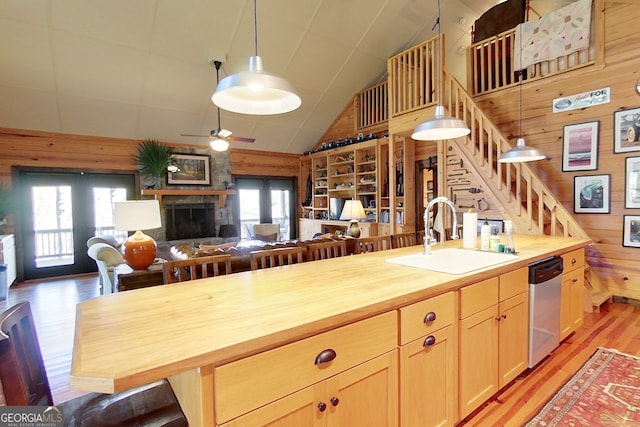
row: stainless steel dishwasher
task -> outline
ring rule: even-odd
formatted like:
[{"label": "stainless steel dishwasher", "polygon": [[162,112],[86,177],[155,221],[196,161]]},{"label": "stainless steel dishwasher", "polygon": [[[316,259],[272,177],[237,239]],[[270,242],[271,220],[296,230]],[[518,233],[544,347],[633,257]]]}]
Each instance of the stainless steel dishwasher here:
[{"label": "stainless steel dishwasher", "polygon": [[561,290],[562,282],[563,261],[562,257],[554,256],[529,265],[529,310],[529,368],[533,368],[559,345],[560,327]]}]

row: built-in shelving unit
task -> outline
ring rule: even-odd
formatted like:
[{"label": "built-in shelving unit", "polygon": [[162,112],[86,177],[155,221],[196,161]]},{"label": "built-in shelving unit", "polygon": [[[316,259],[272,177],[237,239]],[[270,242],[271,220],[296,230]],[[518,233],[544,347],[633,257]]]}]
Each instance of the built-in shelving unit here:
[{"label": "built-in shelving unit", "polygon": [[141,195],[146,196],[154,196],[161,204],[163,196],[188,196],[192,195],[201,196],[219,196],[220,206],[225,208],[227,196],[236,194],[235,190],[205,189],[159,189],[161,190],[153,189],[141,189]]}]

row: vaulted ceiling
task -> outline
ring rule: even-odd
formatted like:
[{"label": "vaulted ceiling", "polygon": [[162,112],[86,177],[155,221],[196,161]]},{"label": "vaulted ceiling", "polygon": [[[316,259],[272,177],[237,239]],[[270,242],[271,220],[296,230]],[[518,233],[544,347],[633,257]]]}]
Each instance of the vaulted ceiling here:
[{"label": "vaulted ceiling", "polygon": [[[248,69],[248,57],[254,54],[254,16],[252,0],[0,0],[0,127],[136,139],[156,138],[162,141],[208,146],[208,138],[182,137],[182,133],[209,135],[210,130],[217,128],[217,111],[210,98],[216,86],[215,68],[211,64],[212,59],[223,61],[220,77]],[[239,136],[257,138],[254,144],[233,143],[235,147],[300,154],[314,145],[356,93],[385,79],[387,58],[436,35],[437,0],[258,0],[257,5],[258,53],[263,59],[265,71],[284,77],[294,85],[302,99],[302,107],[292,112],[274,116],[251,116],[221,111],[221,126]],[[465,59],[461,49],[470,44],[472,23],[483,13],[501,0],[441,0],[441,27],[447,42],[446,66],[463,83],[465,78]],[[532,9],[540,15],[572,1],[568,0],[531,0]]]}]

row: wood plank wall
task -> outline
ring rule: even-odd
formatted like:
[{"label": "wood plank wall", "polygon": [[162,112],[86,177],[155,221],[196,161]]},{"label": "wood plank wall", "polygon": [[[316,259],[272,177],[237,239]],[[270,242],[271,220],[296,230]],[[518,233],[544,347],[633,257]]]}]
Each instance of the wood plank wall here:
[{"label": "wood plank wall", "polygon": [[[592,268],[592,285],[612,291],[616,295],[640,299],[640,266],[637,261],[640,254],[640,248],[622,247],[623,215],[640,215],[640,210],[624,208],[625,180],[625,157],[640,156],[640,151],[617,154],[613,153],[613,111],[629,108],[640,107],[640,96],[635,89],[640,76],[640,34],[635,27],[640,19],[640,8],[627,2],[606,0],[604,4],[604,17],[605,65],[569,72],[558,76],[523,85],[522,128],[527,144],[539,147],[549,158],[531,165],[570,212],[574,211],[574,176],[611,174],[611,211],[607,214],[575,214],[575,218],[596,243],[587,250],[588,261]],[[563,126],[587,122],[600,121],[598,170],[571,172],[562,172]],[[516,138],[519,134],[519,87],[480,97],[475,99],[506,136]],[[603,105],[557,113],[552,113],[552,102],[554,98],[586,92],[607,87],[611,88],[611,102]]]},{"label": "wood plank wall", "polygon": [[[11,182],[12,166],[60,169],[84,169],[94,171],[136,172],[139,168],[134,158],[139,141],[137,140],[67,134],[0,128],[0,182]],[[232,175],[246,175],[280,177],[296,177],[299,172],[299,155],[250,150],[236,149],[230,148],[230,169]],[[206,149],[206,147],[165,142],[176,149],[193,148]],[[222,188],[220,183],[213,182],[211,188]],[[211,156],[218,155],[211,150]],[[10,226],[8,232],[13,232]]]}]

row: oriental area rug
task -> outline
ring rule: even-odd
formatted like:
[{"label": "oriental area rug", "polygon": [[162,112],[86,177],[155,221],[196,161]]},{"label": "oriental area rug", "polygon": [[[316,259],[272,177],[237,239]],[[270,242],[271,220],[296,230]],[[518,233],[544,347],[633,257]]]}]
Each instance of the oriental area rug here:
[{"label": "oriental area rug", "polygon": [[640,357],[625,354],[613,349],[599,348],[594,354],[581,368],[554,396],[530,422],[526,424],[527,427],[576,426],[640,426]]}]

